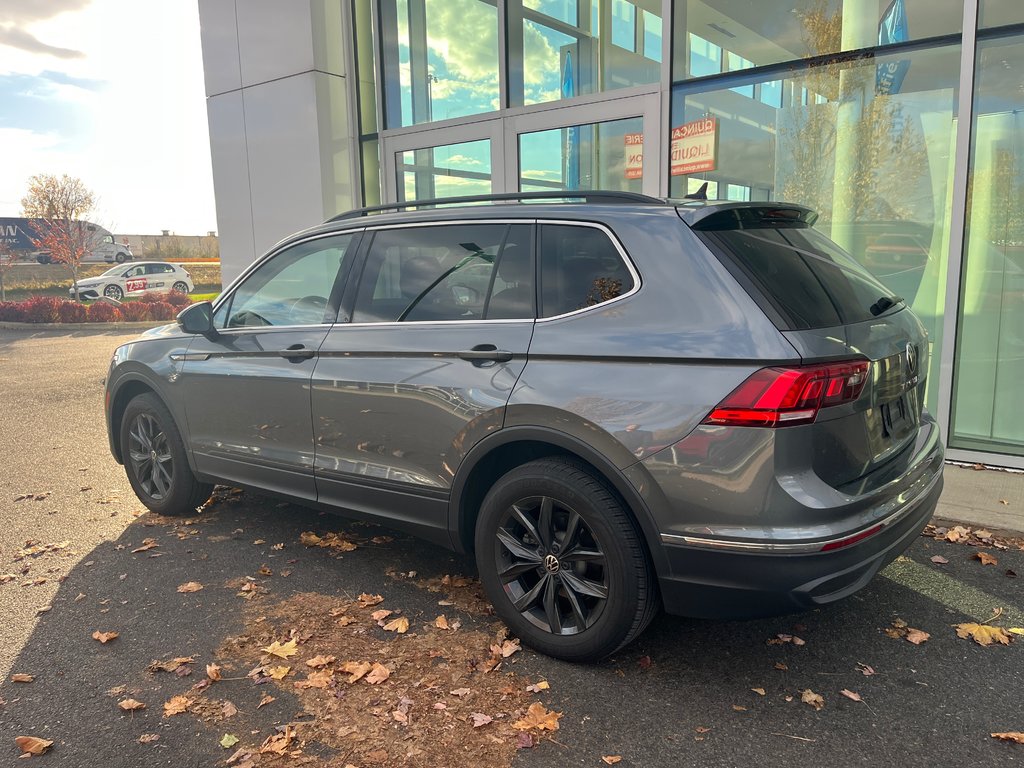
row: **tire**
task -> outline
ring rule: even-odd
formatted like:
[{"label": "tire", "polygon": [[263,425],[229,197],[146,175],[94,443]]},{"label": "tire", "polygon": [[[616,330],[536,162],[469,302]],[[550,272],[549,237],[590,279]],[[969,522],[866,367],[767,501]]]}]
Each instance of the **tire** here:
[{"label": "tire", "polygon": [[124,292],[118,285],[111,284],[104,287],[103,294],[105,297],[119,301],[123,300],[124,296]]},{"label": "tire", "polygon": [[129,260],[129,258],[124,252],[120,252],[116,254],[115,259],[116,263],[121,264]]},{"label": "tire", "polygon": [[213,485],[198,482],[189,466],[183,441],[171,415],[164,404],[152,393],[143,393],[130,400],[123,414],[119,436],[121,452],[127,477],[138,498],[150,510],[161,515],[184,516],[195,514],[197,509],[212,493]]},{"label": "tire", "polygon": [[171,290],[175,292],[181,293],[186,295],[189,293],[188,284],[183,281],[176,281],[172,286]]},{"label": "tire", "polygon": [[565,458],[535,460],[509,471],[496,482],[483,501],[475,532],[476,557],[482,584],[498,615],[523,642],[546,655],[573,662],[596,661],[614,653],[640,635],[659,609],[655,576],[637,525],[609,486],[578,461]]},{"label": "tire", "polygon": [[37,263],[44,265],[51,263],[52,259],[49,255],[40,254],[36,257]]}]

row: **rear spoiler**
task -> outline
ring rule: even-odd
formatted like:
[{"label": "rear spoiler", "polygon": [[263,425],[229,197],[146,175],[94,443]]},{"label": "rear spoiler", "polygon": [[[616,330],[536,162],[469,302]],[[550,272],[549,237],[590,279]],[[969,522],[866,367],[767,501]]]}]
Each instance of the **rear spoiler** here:
[{"label": "rear spoiler", "polygon": [[701,200],[676,205],[678,214],[691,228],[701,230],[730,229],[744,229],[744,222],[757,221],[763,225],[813,226],[819,215],[811,209],[797,204],[764,202],[721,202],[705,203]]}]

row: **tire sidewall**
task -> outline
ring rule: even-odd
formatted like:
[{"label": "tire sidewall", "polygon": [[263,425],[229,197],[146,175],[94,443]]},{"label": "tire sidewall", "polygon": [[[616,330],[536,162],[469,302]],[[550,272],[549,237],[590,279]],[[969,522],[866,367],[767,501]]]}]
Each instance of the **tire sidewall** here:
[{"label": "tire sidewall", "polygon": [[184,281],[176,281],[172,286],[172,290],[186,295],[189,293],[188,286]]},{"label": "tire sidewall", "polygon": [[[140,501],[149,509],[157,514],[168,515],[188,514],[194,510],[182,508],[189,500],[192,476],[183,441],[170,413],[156,397],[150,394],[141,394],[130,401],[123,414],[120,427],[120,440],[121,454],[129,482]],[[172,456],[173,474],[170,492],[162,499],[154,500],[145,492],[137,478],[128,453],[129,431],[136,417],[144,412],[154,419],[165,436]]]},{"label": "tire sidewall", "polygon": [[[103,295],[107,298],[116,300],[121,301],[124,297],[124,293],[119,286],[113,285],[109,285],[104,288]],[[110,292],[114,295],[108,295],[109,288],[116,288],[118,292]]]},{"label": "tire sidewall", "polygon": [[[548,473],[542,473],[525,466],[511,471],[498,481],[484,499],[476,526],[475,545],[479,575],[486,593],[498,614],[516,636],[540,652],[569,661],[590,661],[602,658],[620,647],[633,626],[640,587],[621,541],[621,532],[607,517],[615,513],[576,486],[576,482]],[[507,509],[520,499],[538,495],[551,496],[575,510],[590,528],[605,556],[609,595],[601,616],[594,625],[575,635],[558,636],[542,631],[521,616],[511,603],[498,577],[495,559],[495,541],[497,528]]]}]

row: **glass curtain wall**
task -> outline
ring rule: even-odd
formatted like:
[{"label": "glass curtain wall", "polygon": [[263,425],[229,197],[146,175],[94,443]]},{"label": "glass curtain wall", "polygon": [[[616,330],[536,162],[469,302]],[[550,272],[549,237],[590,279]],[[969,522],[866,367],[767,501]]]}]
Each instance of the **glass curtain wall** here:
[{"label": "glass curtain wall", "polygon": [[626,119],[525,133],[519,137],[520,177],[519,191],[536,191],[596,189],[638,192],[642,190],[643,166],[642,146],[643,136],[643,117]]},{"label": "glass curtain wall", "polygon": [[[1019,405],[1024,383],[1024,88],[1024,34],[978,41],[972,123],[972,143],[959,314],[950,445],[958,448],[1020,454],[1024,448],[1024,409]],[[1024,15],[1024,4],[1014,4],[1018,17]]]}]

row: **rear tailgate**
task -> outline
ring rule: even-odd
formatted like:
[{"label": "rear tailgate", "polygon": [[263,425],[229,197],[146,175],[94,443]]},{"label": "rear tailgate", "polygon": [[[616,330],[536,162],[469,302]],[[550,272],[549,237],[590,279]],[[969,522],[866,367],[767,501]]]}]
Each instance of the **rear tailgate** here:
[{"label": "rear tailgate", "polygon": [[891,464],[897,472],[901,455],[909,460],[910,448],[921,429],[928,347],[926,330],[903,302],[828,238],[811,228],[815,214],[798,206],[764,204],[722,208],[690,225],[778,326],[806,363],[842,360],[866,360],[870,363],[868,381],[856,401],[821,410],[811,428],[814,473],[833,487],[845,486]]}]

